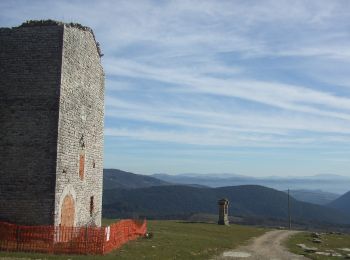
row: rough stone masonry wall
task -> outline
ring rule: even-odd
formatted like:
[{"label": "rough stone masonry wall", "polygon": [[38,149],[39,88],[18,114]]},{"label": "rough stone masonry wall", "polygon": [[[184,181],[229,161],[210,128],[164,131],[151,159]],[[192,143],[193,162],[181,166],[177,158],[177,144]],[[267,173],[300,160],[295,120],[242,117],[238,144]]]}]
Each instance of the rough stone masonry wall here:
[{"label": "rough stone masonry wall", "polygon": [[42,224],[46,225],[53,224],[56,165],[56,153],[58,118],[59,90],[61,66],[61,59],[63,26],[40,26],[36,27],[0,28],[0,34],[0,219],[21,224],[32,225]]},{"label": "rough stone masonry wall", "polygon": [[[68,26],[64,26],[64,33],[61,86],[60,100],[57,165],[56,193],[55,208],[55,225],[61,224],[61,208],[64,197],[69,194],[74,198],[76,204],[75,215],[75,226],[81,226],[94,224],[100,227],[101,223],[102,201],[103,159],[103,137],[104,115],[104,75],[100,60],[100,56],[92,33],[90,31]],[[81,150],[81,141],[82,135],[85,148],[85,171],[83,181],[79,176],[79,158]],[[94,196],[94,210],[92,216],[90,216],[90,197]]]}]

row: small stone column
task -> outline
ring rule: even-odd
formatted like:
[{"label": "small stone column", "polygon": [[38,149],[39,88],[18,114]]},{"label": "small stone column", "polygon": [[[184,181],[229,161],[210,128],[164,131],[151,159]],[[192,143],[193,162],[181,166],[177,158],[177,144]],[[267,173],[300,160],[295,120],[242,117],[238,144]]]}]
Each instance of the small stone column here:
[{"label": "small stone column", "polygon": [[228,212],[228,207],[229,203],[228,199],[224,198],[218,201],[219,209],[219,217],[218,224],[221,225],[229,225]]}]

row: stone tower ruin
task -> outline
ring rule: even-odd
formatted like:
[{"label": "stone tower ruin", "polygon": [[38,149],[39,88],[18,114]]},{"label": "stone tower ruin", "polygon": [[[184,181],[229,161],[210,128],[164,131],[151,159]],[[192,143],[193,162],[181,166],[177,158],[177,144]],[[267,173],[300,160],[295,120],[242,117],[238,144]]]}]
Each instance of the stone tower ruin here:
[{"label": "stone tower ruin", "polygon": [[218,200],[219,212],[219,217],[218,224],[221,225],[229,225],[228,211],[229,201],[229,200],[225,198]]},{"label": "stone tower ruin", "polygon": [[41,225],[70,226],[101,225],[103,165],[104,86],[104,77],[99,46],[91,29],[77,24],[66,24],[50,20],[48,21],[29,21],[18,27],[0,29],[0,220],[25,225]]}]

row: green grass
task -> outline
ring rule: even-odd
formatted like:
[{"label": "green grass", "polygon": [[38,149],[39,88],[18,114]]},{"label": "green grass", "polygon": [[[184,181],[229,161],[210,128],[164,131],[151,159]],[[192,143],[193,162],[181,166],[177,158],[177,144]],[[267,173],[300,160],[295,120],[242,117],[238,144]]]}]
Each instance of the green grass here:
[{"label": "green grass", "polygon": [[291,252],[298,254],[304,255],[311,259],[345,259],[343,258],[317,255],[312,253],[305,253],[304,250],[297,246],[297,244],[304,244],[308,247],[315,247],[319,250],[316,251],[326,252],[328,250],[335,250],[333,251],[339,253],[344,256],[350,252],[344,252],[338,248],[350,248],[350,235],[326,234],[322,234],[321,239],[323,242],[320,244],[313,243],[312,240],[311,233],[307,232],[303,232],[295,235],[290,238],[287,242],[287,246]]},{"label": "green grass", "polygon": [[[225,226],[220,226],[215,224],[195,223],[188,223],[176,221],[148,221],[148,231],[154,234],[153,239],[146,239],[142,238],[128,243],[118,250],[116,250],[105,256],[91,256],[51,255],[20,253],[14,253],[0,252],[0,258],[5,256],[12,257],[22,257],[34,259],[106,259],[159,259],[163,260],[168,259],[207,259],[224,251],[224,250],[234,248],[245,243],[252,238],[261,235],[267,231],[267,229],[235,225]],[[108,224],[109,220],[105,220],[103,224]]]}]

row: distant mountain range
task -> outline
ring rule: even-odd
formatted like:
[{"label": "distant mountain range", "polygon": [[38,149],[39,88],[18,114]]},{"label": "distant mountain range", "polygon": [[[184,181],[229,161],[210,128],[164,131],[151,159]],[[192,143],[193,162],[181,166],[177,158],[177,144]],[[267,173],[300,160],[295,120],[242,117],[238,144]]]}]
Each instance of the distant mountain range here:
[{"label": "distant mountain range", "polygon": [[[285,192],[257,185],[242,185],[231,187],[209,188],[211,187],[196,187],[184,185],[174,185],[167,181],[148,176],[139,175],[118,170],[105,169],[104,174],[104,180],[103,215],[106,217],[122,217],[145,216],[149,218],[186,218],[196,213],[217,214],[217,200],[223,197],[227,197],[230,201],[230,214],[237,216],[259,217],[262,218],[287,219],[287,195]],[[318,205],[302,202],[291,197],[291,202],[292,216],[294,221],[320,223],[343,223],[350,224],[350,213],[342,212],[342,209],[336,209]]]},{"label": "distant mountain range", "polygon": [[[183,218],[195,213],[218,213],[217,204],[218,199],[225,197],[229,199],[230,203],[230,213],[239,216],[258,216],[264,218],[287,219],[287,195],[283,192],[261,186],[251,185],[215,188],[198,188],[187,186],[159,186],[129,190],[117,189],[104,191],[104,198],[103,203],[104,215],[108,217],[131,217],[136,215],[143,216],[150,218]],[[337,210],[313,204],[298,201],[292,198],[291,203],[293,219],[297,221],[306,222],[304,221],[350,224],[350,216]]]},{"label": "distant mountain range", "polygon": [[348,192],[343,195],[335,200],[331,202],[326,206],[328,206],[335,209],[339,210],[345,213],[350,214],[350,192]]},{"label": "distant mountain range", "polygon": [[103,185],[104,189],[115,189],[119,188],[124,189],[131,189],[148,187],[155,186],[169,185],[171,183],[149,176],[136,174],[116,169],[104,169],[103,180]]},{"label": "distant mountain range", "polygon": [[235,175],[223,174],[202,175],[196,174],[182,174],[178,175],[158,174],[154,174],[151,176],[170,183],[183,184],[197,184],[212,187],[234,186],[241,185],[260,185],[284,191],[288,189],[295,190],[321,190],[327,192],[341,195],[349,190],[350,177],[327,174],[304,177],[277,177],[273,176],[269,177],[252,177],[234,174]]},{"label": "distant mountain range", "polygon": [[296,199],[300,201],[311,203],[319,205],[326,205],[330,203],[340,197],[341,195],[333,193],[327,192],[321,191],[323,190],[306,190],[300,189],[302,190],[290,190],[290,195]]}]

